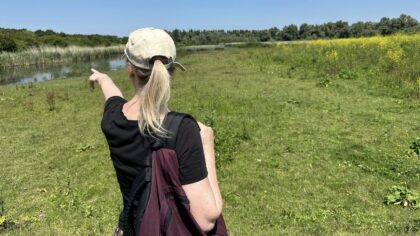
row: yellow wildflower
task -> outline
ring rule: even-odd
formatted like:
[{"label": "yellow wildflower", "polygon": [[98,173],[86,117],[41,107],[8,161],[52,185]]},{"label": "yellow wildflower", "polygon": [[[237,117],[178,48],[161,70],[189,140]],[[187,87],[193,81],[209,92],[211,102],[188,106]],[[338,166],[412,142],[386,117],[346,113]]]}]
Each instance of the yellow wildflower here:
[{"label": "yellow wildflower", "polygon": [[399,47],[394,47],[388,50],[387,52],[387,56],[392,62],[397,63],[401,62],[402,58],[403,58],[404,52],[402,48],[398,46]]},{"label": "yellow wildflower", "polygon": [[334,61],[336,61],[338,58],[338,53],[335,49],[333,50],[327,51],[326,56],[327,60]]}]

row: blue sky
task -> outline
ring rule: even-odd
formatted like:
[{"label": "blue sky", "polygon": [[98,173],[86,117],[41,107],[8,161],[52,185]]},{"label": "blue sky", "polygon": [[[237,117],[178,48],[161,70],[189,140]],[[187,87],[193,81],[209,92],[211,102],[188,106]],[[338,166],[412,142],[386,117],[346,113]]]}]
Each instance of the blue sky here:
[{"label": "blue sky", "polygon": [[0,28],[26,28],[30,30],[43,29],[52,29],[59,32],[88,34],[93,33],[125,36],[135,29],[142,27],[151,26],[172,30],[176,28],[183,29],[266,29],[275,26],[279,28],[289,24],[295,24],[299,25],[303,23],[319,24],[331,21],[344,20],[351,23],[359,21],[378,21],[382,17],[397,17],[404,12],[420,21],[420,0],[350,0],[346,1],[320,0],[257,0],[253,1],[241,0],[224,1],[220,0],[207,1],[201,0],[163,0],[157,1],[125,0],[53,0],[9,0],[2,4],[0,11]]}]

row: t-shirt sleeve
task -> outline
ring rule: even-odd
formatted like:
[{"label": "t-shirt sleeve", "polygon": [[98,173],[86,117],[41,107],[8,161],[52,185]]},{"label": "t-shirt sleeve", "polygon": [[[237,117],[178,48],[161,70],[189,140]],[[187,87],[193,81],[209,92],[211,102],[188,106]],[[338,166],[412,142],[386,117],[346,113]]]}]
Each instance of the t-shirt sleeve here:
[{"label": "t-shirt sleeve", "polygon": [[188,117],[183,119],[180,125],[177,136],[176,145],[175,149],[178,157],[180,174],[180,180],[182,185],[190,184],[201,180],[207,177],[207,172],[203,148],[200,134],[200,130],[198,125],[194,119]]},{"label": "t-shirt sleeve", "polygon": [[119,96],[111,96],[113,97],[109,97],[105,102],[104,107],[104,113],[105,113],[110,110],[115,109],[115,107],[122,103],[126,102],[127,101],[123,98]]}]

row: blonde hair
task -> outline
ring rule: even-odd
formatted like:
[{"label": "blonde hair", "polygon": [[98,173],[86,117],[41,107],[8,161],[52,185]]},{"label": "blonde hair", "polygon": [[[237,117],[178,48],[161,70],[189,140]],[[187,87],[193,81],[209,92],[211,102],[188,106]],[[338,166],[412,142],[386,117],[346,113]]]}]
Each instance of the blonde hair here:
[{"label": "blonde hair", "polygon": [[153,63],[153,67],[151,71],[135,67],[129,62],[129,74],[132,79],[140,98],[140,106],[138,123],[139,129],[141,134],[155,138],[163,137],[167,137],[167,131],[162,126],[161,114],[167,111],[168,107],[168,103],[170,96],[170,80],[173,70],[171,69],[168,71],[160,59],[156,59]]}]

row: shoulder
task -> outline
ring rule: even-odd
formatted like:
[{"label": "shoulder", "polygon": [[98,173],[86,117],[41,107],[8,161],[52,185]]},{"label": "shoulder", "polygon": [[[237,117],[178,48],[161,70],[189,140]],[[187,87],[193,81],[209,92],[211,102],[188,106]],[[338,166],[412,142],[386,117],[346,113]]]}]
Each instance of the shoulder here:
[{"label": "shoulder", "polygon": [[118,105],[127,102],[127,100],[120,96],[111,96],[113,97],[109,97],[105,102],[104,107],[104,111],[106,111],[110,109],[114,108]]},{"label": "shoulder", "polygon": [[197,122],[191,115],[185,114],[186,115],[182,120],[180,124],[180,131],[185,130],[191,130],[191,129],[200,131],[200,128]]},{"label": "shoulder", "polygon": [[180,150],[181,149],[190,147],[192,145],[196,145],[198,141],[199,142],[201,141],[200,134],[200,128],[196,120],[191,115],[184,113],[175,112],[171,112],[171,115],[174,121],[175,119],[179,120],[171,123],[178,123],[178,128],[172,130],[176,130],[176,137],[174,141],[174,142],[176,149]]},{"label": "shoulder", "polygon": [[182,121],[180,127],[180,132],[186,133],[188,134],[195,133],[199,135],[203,141],[207,142],[208,141],[214,141],[214,132],[212,128],[203,124],[202,123],[197,121],[195,118],[188,114],[184,114],[186,115],[185,117]]},{"label": "shoulder", "polygon": [[167,116],[168,116],[165,120],[165,125],[164,123],[165,128],[171,132],[174,132],[178,134],[196,130],[200,131],[199,125],[198,124],[196,120],[190,114],[178,112],[171,111]]}]

